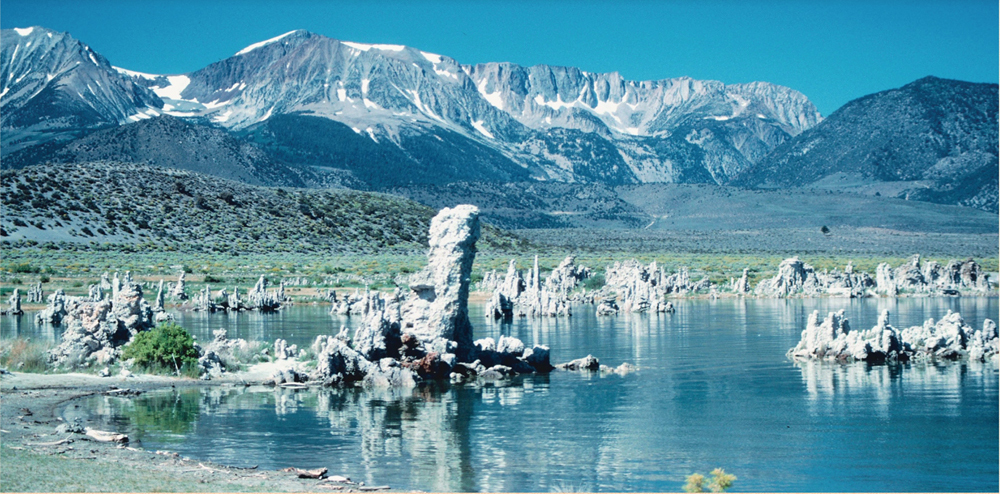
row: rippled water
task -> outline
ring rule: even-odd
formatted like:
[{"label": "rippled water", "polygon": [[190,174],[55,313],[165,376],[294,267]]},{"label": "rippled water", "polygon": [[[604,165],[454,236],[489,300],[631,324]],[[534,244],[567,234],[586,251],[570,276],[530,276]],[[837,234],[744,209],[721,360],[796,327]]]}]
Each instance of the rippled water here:
[{"label": "rippled water", "polygon": [[[784,353],[797,342],[810,312],[845,308],[853,328],[873,327],[881,310],[889,309],[893,326],[905,327],[956,309],[972,326],[997,316],[998,304],[995,298],[757,300],[679,301],[676,314],[596,318],[589,307],[579,307],[569,319],[518,320],[508,326],[485,323],[480,305],[472,305],[476,337],[510,335],[552,347],[553,361],[564,361],[591,353],[612,366],[629,361],[641,370],[626,376],[559,372],[524,378],[500,387],[426,387],[412,391],[306,390],[219,387],[150,393],[131,399],[97,397],[87,406],[99,426],[128,432],[148,449],[167,449],[188,456],[237,466],[330,468],[331,473],[397,488],[436,491],[678,491],[689,474],[721,467],[739,477],[732,490],[795,491],[998,491],[998,372],[994,365],[964,363],[882,366],[790,362]],[[324,307],[296,307],[278,314],[182,314],[179,322],[206,340],[214,329],[227,328],[231,337],[270,339],[280,337],[301,345],[352,321],[328,316]]]}]

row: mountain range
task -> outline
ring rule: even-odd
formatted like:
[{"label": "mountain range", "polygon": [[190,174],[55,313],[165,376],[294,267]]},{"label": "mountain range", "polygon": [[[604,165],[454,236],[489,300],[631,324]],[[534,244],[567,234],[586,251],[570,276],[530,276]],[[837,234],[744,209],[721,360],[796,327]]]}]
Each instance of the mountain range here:
[{"label": "mountain range", "polygon": [[404,46],[353,43],[298,30],[254,44],[225,59],[191,73],[174,75],[147,74],[117,67],[68,34],[36,27],[0,31],[0,140],[4,169],[50,162],[68,163],[101,160],[139,162],[212,174],[257,185],[403,191],[463,182],[489,184],[559,182],[615,187],[643,183],[707,184],[778,188],[824,187],[997,210],[997,86],[927,78],[902,88],[854,100],[824,120],[811,102],[796,90],[768,83],[731,84],[683,78],[630,82],[616,73],[593,73],[570,67],[500,63],[466,65],[448,57]]}]

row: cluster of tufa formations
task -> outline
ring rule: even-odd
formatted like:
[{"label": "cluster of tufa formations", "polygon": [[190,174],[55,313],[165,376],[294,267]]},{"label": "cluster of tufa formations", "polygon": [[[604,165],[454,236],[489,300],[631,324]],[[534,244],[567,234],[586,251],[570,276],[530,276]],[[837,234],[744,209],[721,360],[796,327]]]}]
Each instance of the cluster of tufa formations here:
[{"label": "cluster of tufa formations", "polygon": [[953,260],[944,266],[932,261],[921,263],[919,255],[914,255],[908,262],[894,269],[886,263],[879,264],[874,278],[867,273],[855,273],[849,263],[844,271],[818,272],[811,266],[796,258],[786,259],[779,266],[778,273],[772,278],[762,280],[754,291],[755,296],[774,297],[831,295],[848,296],[853,298],[879,295],[896,296],[900,294],[958,295],[962,292],[987,293],[991,288],[989,277],[974,260],[959,261]]},{"label": "cluster of tufa formations", "polygon": [[154,327],[154,310],[142,297],[142,286],[131,279],[130,273],[126,272],[121,280],[117,273],[109,283],[112,294],[110,298],[98,298],[66,296],[61,289],[49,296],[49,305],[36,315],[36,323],[62,324],[65,328],[60,345],[49,353],[50,362],[59,367],[73,368],[113,362],[118,356],[122,346],[128,343],[136,333]]},{"label": "cluster of tufa formations", "polygon": [[879,265],[875,276],[862,272],[856,272],[850,262],[843,270],[821,271],[795,257],[782,261],[773,277],[763,279],[755,287],[751,286],[748,269],[744,269],[740,278],[731,280],[725,285],[716,285],[706,277],[696,281],[692,279],[687,268],[681,267],[676,273],[669,273],[654,261],[647,266],[634,259],[615,263],[604,270],[605,284],[597,290],[576,289],[593,274],[589,268],[574,264],[573,257],[567,257],[542,284],[537,261],[525,276],[516,269],[516,260],[511,261],[505,276],[501,276],[496,270],[486,272],[478,289],[492,293],[486,307],[487,317],[496,319],[513,317],[570,316],[572,303],[596,304],[597,315],[612,315],[622,313],[645,313],[674,312],[674,305],[667,299],[701,295],[715,298],[723,295],[768,298],[813,297],[826,296],[859,298],[880,296],[917,295],[955,296],[963,293],[986,294],[993,288],[988,276],[975,260],[958,261],[953,260],[943,266],[934,261],[921,262],[919,255],[914,255],[908,262],[894,269],[885,262]]},{"label": "cluster of tufa formations", "polygon": [[[398,289],[389,295],[367,290],[338,301],[333,293],[334,311],[363,318],[352,338],[344,327],[338,335],[317,337],[309,349],[299,349],[279,339],[272,350],[275,367],[269,381],[278,384],[309,381],[326,385],[357,384],[374,387],[410,386],[428,379],[473,380],[498,380],[512,375],[552,371],[548,346],[527,346],[516,338],[504,336],[473,341],[468,302],[472,267],[480,234],[479,212],[476,207],[464,205],[442,210],[430,223],[428,266],[409,278],[409,294]],[[283,284],[270,291],[263,275],[244,300],[235,288],[231,294],[223,290],[215,297],[208,286],[188,299],[183,272],[175,285],[160,281],[154,306],[143,300],[141,286],[127,271],[123,278],[103,276],[100,283],[89,287],[89,297],[72,297],[59,290],[49,296],[48,306],[36,315],[36,323],[65,325],[62,344],[50,352],[49,360],[58,367],[73,368],[112,364],[135,334],[172,317],[163,310],[166,295],[194,310],[278,310],[286,300]],[[199,349],[201,356],[198,362],[203,378],[211,378],[231,369],[236,354],[253,354],[260,360],[263,350],[242,339],[227,340],[225,330],[218,330],[212,341]],[[535,267],[517,301],[544,300],[552,293],[564,298],[590,272],[573,266],[571,257],[542,286]],[[630,365],[613,369],[599,365],[596,358],[587,355],[585,365],[574,360],[561,368],[626,373],[634,369]],[[315,357],[316,365],[308,373],[300,358]],[[19,293],[15,293],[11,303],[19,305]]]},{"label": "cluster of tufa formations", "polygon": [[899,330],[890,325],[888,311],[883,311],[876,325],[868,330],[852,330],[843,310],[832,312],[820,323],[818,310],[813,312],[797,346],[788,351],[788,355],[795,359],[819,359],[837,361],[864,361],[872,363],[880,363],[888,361],[907,361],[913,359],[942,359],[955,360],[961,358],[985,361],[997,355],[999,342],[997,324],[989,319],[985,319],[981,330],[966,325],[960,314],[949,311],[947,315],[936,323],[930,318],[922,325]]},{"label": "cluster of tufa formations", "polygon": [[[192,309],[196,311],[206,311],[210,312],[225,311],[231,312],[253,310],[264,312],[273,312],[278,310],[290,300],[285,296],[284,283],[280,283],[275,290],[268,290],[269,282],[262,274],[255,285],[248,293],[246,299],[241,298],[238,287],[234,287],[231,294],[224,289],[213,295],[210,287],[206,285],[203,289],[196,293],[191,301]],[[179,289],[175,292],[186,297],[183,288]],[[177,286],[183,287],[183,272]]]},{"label": "cluster of tufa formations", "polygon": [[528,272],[526,277],[516,269],[516,259],[511,260],[506,273],[502,280],[496,270],[487,272],[480,285],[481,289],[494,292],[486,305],[487,317],[495,319],[509,319],[516,315],[520,317],[554,316],[567,316],[571,314],[570,303],[584,299],[571,299],[570,295],[581,282],[589,278],[591,274],[589,268],[576,265],[572,256],[566,257],[558,267],[552,271],[546,280],[542,284],[537,255],[532,268]]},{"label": "cluster of tufa formations", "polygon": [[309,350],[318,357],[315,369],[306,376],[294,369],[294,361],[276,371],[272,377],[274,383],[308,380],[328,385],[359,384],[368,387],[407,387],[426,379],[449,379],[458,382],[474,379],[495,380],[518,374],[552,371],[548,346],[527,347],[519,339],[503,336],[497,342],[491,338],[472,341],[472,325],[468,316],[468,300],[472,267],[476,251],[475,244],[480,234],[478,208],[462,205],[451,209],[445,208],[432,220],[430,229],[428,263],[424,269],[410,277],[409,293],[405,295],[398,289],[390,295],[373,292],[360,293],[334,305],[334,311],[362,316],[364,320],[351,339],[344,328],[337,336],[318,336]]}]

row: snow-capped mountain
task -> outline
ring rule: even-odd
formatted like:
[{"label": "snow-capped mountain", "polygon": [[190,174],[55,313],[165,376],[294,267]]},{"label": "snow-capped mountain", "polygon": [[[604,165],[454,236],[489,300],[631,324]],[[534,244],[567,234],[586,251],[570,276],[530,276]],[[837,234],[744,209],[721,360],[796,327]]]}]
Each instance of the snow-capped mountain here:
[{"label": "snow-capped mountain", "polygon": [[162,102],[154,93],[113,69],[105,58],[68,34],[37,27],[3,30],[0,34],[0,125],[4,131],[3,142],[4,154],[42,142],[73,137],[86,130],[122,124],[158,116]]},{"label": "snow-capped mountain", "polygon": [[[155,114],[162,99],[162,112],[257,138],[262,147],[281,140],[280,132],[295,128],[286,118],[279,127],[268,123],[275,116],[322,118],[342,124],[375,146],[366,155],[390,155],[421,166],[400,166],[393,183],[421,182],[421,176],[406,177],[407,169],[424,175],[438,163],[455,163],[446,177],[528,177],[543,180],[604,183],[677,182],[725,183],[785,141],[818,123],[822,118],[805,96],[791,89],[763,82],[733,85],[682,78],[653,81],[628,81],[616,73],[589,73],[576,68],[539,65],[528,68],[508,63],[464,65],[449,57],[398,45],[366,44],[342,41],[303,31],[294,31],[248,46],[231,57],[185,75],[154,75],[117,68],[118,80],[133,82],[129,87],[114,86],[120,101],[137,101],[114,115],[118,123]],[[308,163],[355,172],[358,167],[379,166],[376,159],[338,155],[332,161],[327,154]],[[21,35],[19,31],[4,31],[4,75],[13,69],[6,39]],[[492,171],[463,175],[461,160]],[[23,72],[39,78],[46,65],[33,63]],[[94,66],[108,72],[107,61],[94,54]],[[24,107],[4,94],[3,107]],[[68,90],[86,88],[75,82]]]},{"label": "snow-capped mountain", "polygon": [[804,95],[788,88],[760,82],[734,85],[683,78],[654,81],[627,81],[616,73],[594,75],[572,67],[522,66],[506,63],[463,65],[448,57],[398,45],[365,44],[336,40],[304,31],[295,31],[249,46],[229,58],[189,74],[166,77],[128,72],[164,99],[166,112],[181,117],[202,117],[231,130],[247,129],[279,114],[304,114],[328,118],[345,124],[373,141],[401,145],[400,133],[419,131],[431,136],[437,127],[456,132],[493,148],[540,179],[579,181],[645,182],[704,181],[723,183],[785,140],[818,123],[820,115]]}]

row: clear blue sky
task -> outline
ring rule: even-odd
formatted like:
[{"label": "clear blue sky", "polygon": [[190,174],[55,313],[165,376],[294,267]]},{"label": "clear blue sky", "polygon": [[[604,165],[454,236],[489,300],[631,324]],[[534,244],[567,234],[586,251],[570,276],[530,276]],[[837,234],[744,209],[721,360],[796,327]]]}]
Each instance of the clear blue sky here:
[{"label": "clear blue sky", "polygon": [[324,1],[102,0],[3,0],[0,21],[3,28],[37,25],[71,33],[120,67],[151,73],[185,73],[225,58],[247,45],[298,28],[335,38],[362,42],[403,44],[453,57],[463,64],[505,60],[523,65],[544,64],[574,66],[593,72],[619,71],[627,79],[642,80],[687,76],[733,83],[761,80],[788,86],[805,93],[826,116],[846,102],[869,93],[900,86],[926,75],[980,82],[998,82],[998,1],[939,1],[616,1],[612,2],[553,0],[513,1]]}]

